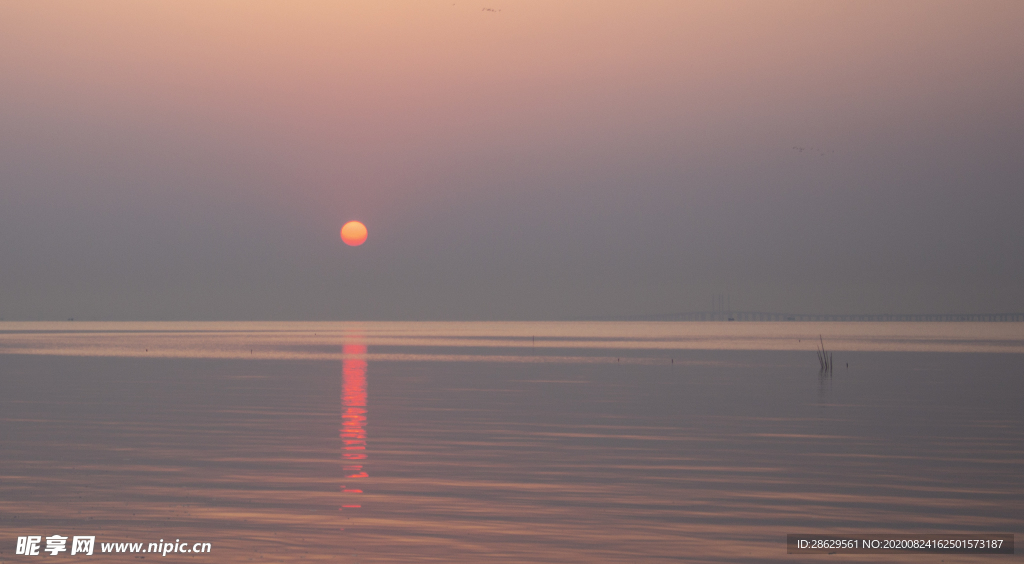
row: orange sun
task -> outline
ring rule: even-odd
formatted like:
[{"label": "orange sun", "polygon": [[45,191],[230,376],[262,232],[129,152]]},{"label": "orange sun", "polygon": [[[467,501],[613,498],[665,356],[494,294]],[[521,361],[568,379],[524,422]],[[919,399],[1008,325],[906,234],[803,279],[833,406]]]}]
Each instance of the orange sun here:
[{"label": "orange sun", "polygon": [[354,246],[358,246],[364,243],[367,238],[367,229],[365,225],[358,221],[349,221],[342,227],[340,232],[341,238],[347,245]]}]

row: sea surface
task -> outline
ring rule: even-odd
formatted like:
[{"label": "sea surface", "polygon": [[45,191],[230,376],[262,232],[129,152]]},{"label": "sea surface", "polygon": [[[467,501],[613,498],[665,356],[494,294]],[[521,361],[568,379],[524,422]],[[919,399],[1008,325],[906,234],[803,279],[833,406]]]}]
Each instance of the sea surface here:
[{"label": "sea surface", "polygon": [[[1013,556],[937,555],[787,555],[786,534],[1014,534],[1024,543],[1024,323],[583,322],[575,323],[200,323],[0,322],[0,562],[47,561],[45,536],[69,537],[59,561],[134,562],[144,557],[169,562],[836,562],[1021,562],[1021,548]],[[211,553],[101,553],[100,543],[211,543]],[[15,555],[18,536],[43,536],[41,557]],[[73,536],[96,536],[94,556],[69,555]],[[821,345],[832,352],[834,369],[821,373],[815,350]]]}]

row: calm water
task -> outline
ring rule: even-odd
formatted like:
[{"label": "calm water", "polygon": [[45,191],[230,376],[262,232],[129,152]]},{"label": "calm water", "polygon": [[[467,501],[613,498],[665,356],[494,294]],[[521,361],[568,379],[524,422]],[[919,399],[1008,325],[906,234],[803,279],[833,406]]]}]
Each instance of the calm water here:
[{"label": "calm water", "polygon": [[[222,562],[326,561],[333,562],[592,562],[937,561],[936,556],[786,555],[786,533],[1001,533],[1024,534],[1024,326],[1005,323],[0,323],[0,562],[23,560],[14,554],[18,535],[95,535],[98,542],[212,542],[211,555],[167,555],[163,560]],[[820,333],[835,354],[835,373],[821,376],[814,351]],[[944,562],[1019,561],[1020,556],[944,556]],[[127,561],[143,555],[92,556],[97,561]]]}]

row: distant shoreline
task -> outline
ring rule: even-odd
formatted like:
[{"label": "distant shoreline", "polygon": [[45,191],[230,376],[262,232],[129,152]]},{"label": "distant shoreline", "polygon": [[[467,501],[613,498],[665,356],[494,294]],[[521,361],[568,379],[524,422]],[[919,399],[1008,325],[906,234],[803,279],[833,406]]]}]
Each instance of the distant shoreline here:
[{"label": "distant shoreline", "polygon": [[86,318],[48,319],[10,319],[0,318],[0,323],[66,323],[70,322],[87,323],[291,323],[384,322],[438,323],[453,322],[508,323],[565,322],[632,322],[656,321],[717,322],[742,321],[747,322],[783,322],[787,321],[806,322],[1024,322],[1024,313],[968,313],[946,314],[802,314],[747,311],[696,311],[689,312],[662,314],[580,317],[565,319],[506,319],[401,319],[366,319],[362,318],[342,319],[263,319],[108,319]]},{"label": "distant shoreline", "polygon": [[970,313],[948,314],[801,314],[751,311],[699,311],[679,313],[629,316],[582,318],[581,321],[813,321],[817,322],[830,321],[899,322],[1024,322],[1024,313]]}]

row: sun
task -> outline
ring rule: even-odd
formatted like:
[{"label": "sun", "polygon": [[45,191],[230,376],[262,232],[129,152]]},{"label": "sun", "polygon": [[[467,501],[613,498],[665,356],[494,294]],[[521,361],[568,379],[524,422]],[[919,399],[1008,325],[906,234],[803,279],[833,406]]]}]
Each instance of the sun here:
[{"label": "sun", "polygon": [[349,221],[343,225],[340,232],[341,238],[348,246],[357,246],[361,245],[366,241],[368,233],[365,225],[358,221]]}]

